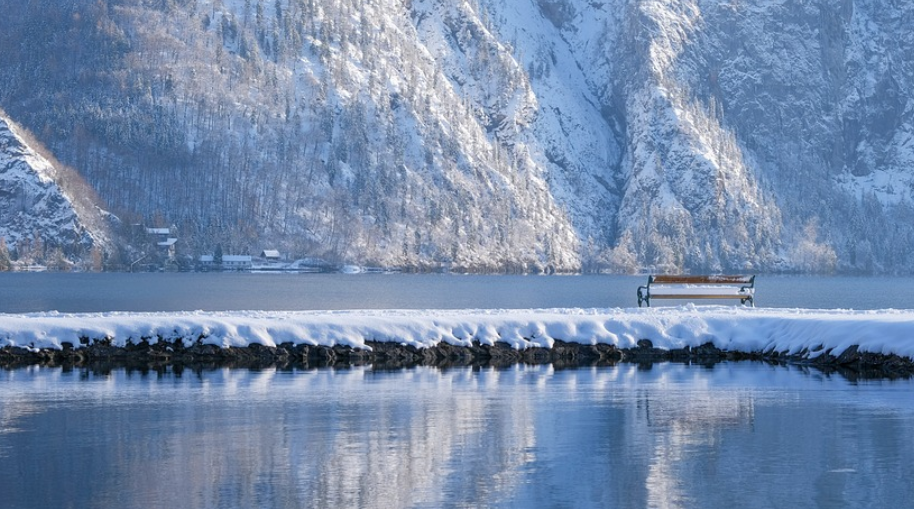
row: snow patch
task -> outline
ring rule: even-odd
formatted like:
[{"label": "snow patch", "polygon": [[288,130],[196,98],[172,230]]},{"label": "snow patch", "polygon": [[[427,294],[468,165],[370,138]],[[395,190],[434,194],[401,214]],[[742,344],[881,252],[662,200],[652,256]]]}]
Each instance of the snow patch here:
[{"label": "snow patch", "polygon": [[365,342],[390,342],[422,348],[444,343],[459,346],[504,342],[517,349],[553,346],[555,340],[585,344],[611,344],[621,348],[635,347],[640,339],[650,339],[656,347],[668,349],[699,346],[710,342],[724,350],[750,352],[811,352],[813,357],[832,350],[839,354],[852,345],[859,345],[859,351],[914,357],[914,310],[887,310],[873,311],[749,308],[686,305],[679,307],[632,309],[584,309],[578,308],[499,310],[378,310],[276,312],[272,311],[66,314],[51,312],[24,314],[0,314],[0,346],[61,349],[66,342],[78,348],[82,339],[97,340],[108,339],[116,347],[138,342],[181,341],[188,347],[198,342],[224,347],[242,347],[254,344],[273,346],[285,343],[331,346],[341,345],[369,349]]}]

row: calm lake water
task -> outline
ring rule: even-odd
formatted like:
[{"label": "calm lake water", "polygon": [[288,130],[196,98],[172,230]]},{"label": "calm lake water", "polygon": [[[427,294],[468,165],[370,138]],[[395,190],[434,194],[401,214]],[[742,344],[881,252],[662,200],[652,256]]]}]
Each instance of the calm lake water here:
[{"label": "calm lake water", "polygon": [[511,507],[716,508],[819,507],[834,508],[909,507],[914,494],[914,401],[911,381],[871,381],[858,383],[798,369],[743,362],[706,368],[673,364],[556,370],[547,366],[517,366],[501,370],[421,368],[390,372],[361,368],[285,372],[233,370],[155,374],[31,368],[0,372],[0,506],[6,508],[299,507]]},{"label": "calm lake water", "polygon": [[[70,273],[0,273],[0,312],[16,313],[55,310],[63,312],[132,311],[386,309],[540,308],[573,307],[597,308],[637,306],[636,288],[646,283],[647,276],[505,276],[334,274],[107,273],[103,274]],[[813,277],[805,276],[760,276],[756,283],[757,306],[776,307],[875,309],[884,308],[914,308],[914,278]],[[664,301],[669,306],[677,301]]]}]

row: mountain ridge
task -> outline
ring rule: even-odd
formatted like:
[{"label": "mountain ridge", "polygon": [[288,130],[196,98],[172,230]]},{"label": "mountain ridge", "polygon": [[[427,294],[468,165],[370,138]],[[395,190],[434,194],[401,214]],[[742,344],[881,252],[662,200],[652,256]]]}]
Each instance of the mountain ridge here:
[{"label": "mountain ridge", "polygon": [[187,257],[209,252],[219,243],[234,251],[256,252],[265,247],[348,262],[430,270],[442,268],[475,271],[780,271],[911,272],[914,268],[914,208],[911,204],[914,155],[914,38],[902,28],[914,18],[914,6],[877,6],[853,1],[797,5],[771,0],[721,2],[706,0],[596,0],[583,4],[569,0],[451,1],[196,0],[155,2],[114,0],[89,4],[36,1],[24,5],[5,0],[10,29],[1,34],[0,104],[41,138],[62,161],[77,169],[124,221],[176,224]]}]

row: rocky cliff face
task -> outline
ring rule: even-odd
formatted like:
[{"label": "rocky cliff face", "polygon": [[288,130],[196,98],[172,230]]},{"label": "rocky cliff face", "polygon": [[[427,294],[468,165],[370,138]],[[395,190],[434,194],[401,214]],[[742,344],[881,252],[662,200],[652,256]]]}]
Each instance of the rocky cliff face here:
[{"label": "rocky cliff face", "polygon": [[[528,32],[524,43],[535,94],[554,97],[551,75],[572,76],[560,67],[575,67],[584,77],[570,80],[590,92],[589,110],[599,112],[604,122],[585,122],[612,136],[615,142],[601,144],[616,152],[604,165],[590,163],[589,168],[606,168],[617,186],[606,193],[605,211],[614,225],[610,261],[666,268],[688,267],[699,270],[767,269],[824,270],[834,267],[850,270],[910,270],[912,259],[904,253],[911,244],[911,132],[912,39],[905,27],[914,11],[907,5],[857,2],[798,4],[776,1],[599,1],[586,4],[560,0],[511,1],[500,13],[507,33]],[[546,20],[540,24],[527,22],[524,16]],[[578,134],[565,128],[569,139],[582,139]]]},{"label": "rocky cliff face", "polygon": [[84,196],[75,201],[66,190],[80,192],[75,175],[67,175],[67,171],[58,169],[26,143],[20,130],[0,112],[0,235],[5,241],[5,247],[24,262],[64,262],[80,259],[96,245],[104,244],[108,237],[101,212]]},{"label": "rocky cliff face", "polygon": [[914,20],[914,5],[896,2],[826,2],[798,4],[772,1],[721,5],[700,1],[704,30],[677,62],[677,80],[699,100],[718,104],[724,124],[752,158],[751,169],[770,191],[782,213],[784,223],[783,248],[787,262],[802,267],[804,253],[796,251],[812,234],[810,226],[817,224],[821,244],[833,248],[840,266],[862,270],[910,270],[911,223],[912,131],[914,124],[914,59],[914,37],[906,27]]},{"label": "rocky cliff face", "polygon": [[9,24],[0,37],[0,104],[31,128],[121,212],[175,224],[198,252],[222,242],[231,249],[256,251],[268,244],[295,254],[315,254],[347,261],[424,268],[442,265],[472,269],[635,269],[713,271],[839,269],[870,272],[914,271],[914,209],[911,204],[914,155],[914,34],[914,7],[900,2],[821,2],[673,0],[475,0],[278,1],[214,0],[151,2],[124,0],[72,5],[44,0],[25,3],[0,0]]}]

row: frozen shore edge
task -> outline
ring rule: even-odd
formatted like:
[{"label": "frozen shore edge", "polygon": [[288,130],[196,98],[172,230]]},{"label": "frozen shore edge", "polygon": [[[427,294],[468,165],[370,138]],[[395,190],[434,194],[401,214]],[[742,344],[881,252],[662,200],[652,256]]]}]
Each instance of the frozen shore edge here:
[{"label": "frozen shore edge", "polygon": [[914,372],[914,310],[887,310],[873,311],[752,308],[689,305],[680,307],[641,309],[458,310],[365,310],[361,311],[116,313],[66,314],[62,313],[0,314],[0,366],[44,365],[79,366],[102,364],[131,366],[214,365],[234,367],[371,365],[378,368],[467,365],[494,366],[527,363],[573,366],[630,362],[647,363],[669,361],[709,364],[723,361],[748,359],[847,370],[866,376],[911,376]]}]

